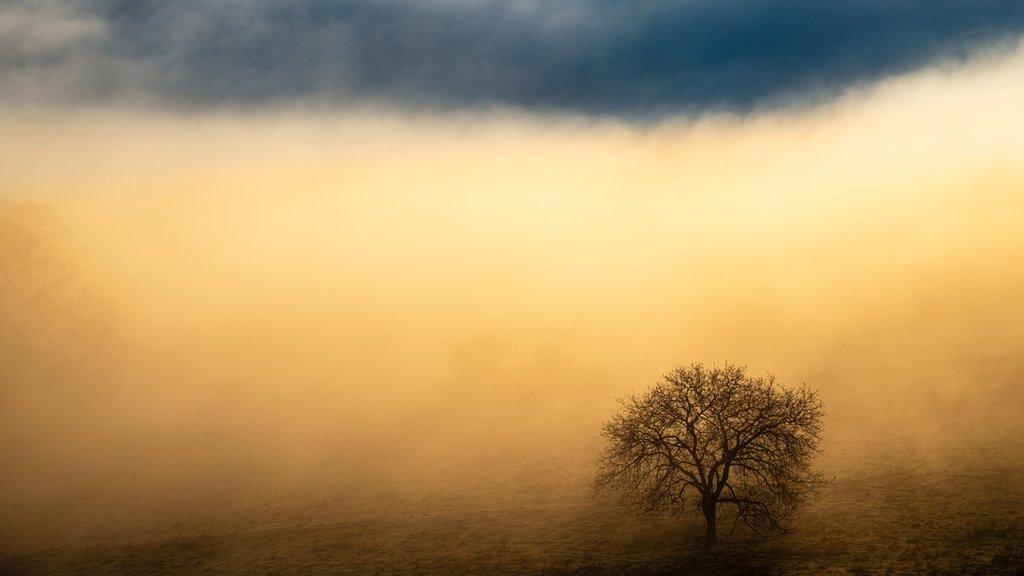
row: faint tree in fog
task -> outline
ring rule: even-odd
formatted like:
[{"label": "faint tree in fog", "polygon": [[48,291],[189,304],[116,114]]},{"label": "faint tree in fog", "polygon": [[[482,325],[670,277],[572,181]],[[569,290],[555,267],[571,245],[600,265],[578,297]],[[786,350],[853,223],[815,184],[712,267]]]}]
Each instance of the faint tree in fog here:
[{"label": "faint tree in fog", "polygon": [[811,460],[819,451],[824,406],[815,393],[806,388],[788,389],[779,386],[771,375],[764,378],[748,376],[745,368],[728,364],[709,368],[695,364],[675,368],[647,392],[620,400],[621,408],[603,426],[602,435],[608,440],[596,483],[598,488],[616,487],[627,505],[644,512],[684,513],[691,509],[702,513],[705,519],[707,544],[716,542],[719,520],[722,514],[755,530],[781,528],[781,522],[823,482],[822,476],[811,469]]},{"label": "faint tree in fog", "polygon": [[0,415],[9,417],[8,411],[15,409],[11,402],[41,397],[43,392],[82,387],[88,383],[95,383],[106,362],[108,322],[97,293],[82,278],[69,242],[70,236],[54,209],[41,204],[0,201]]}]

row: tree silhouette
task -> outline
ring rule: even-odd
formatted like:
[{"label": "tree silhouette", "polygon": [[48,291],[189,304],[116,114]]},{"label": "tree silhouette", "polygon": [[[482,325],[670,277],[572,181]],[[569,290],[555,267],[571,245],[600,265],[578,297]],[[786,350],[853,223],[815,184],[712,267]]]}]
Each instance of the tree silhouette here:
[{"label": "tree silhouette", "polygon": [[[82,278],[67,230],[55,210],[45,205],[0,200],[0,432],[8,432],[12,427],[43,433],[72,417],[60,410],[71,410],[84,398],[93,395],[107,375],[110,358],[110,323],[107,310],[97,291]],[[45,423],[35,420],[42,414],[49,414],[53,421]]]},{"label": "tree silhouette", "polygon": [[676,367],[649,391],[620,400],[621,408],[603,426],[602,435],[608,440],[596,482],[598,488],[617,487],[625,504],[641,511],[683,513],[690,509],[699,510],[705,518],[707,544],[716,543],[719,514],[728,511],[736,521],[756,530],[781,528],[784,520],[824,481],[821,475],[811,469],[811,460],[818,452],[824,407],[815,393],[806,388],[788,389],[779,386],[772,375],[763,378],[747,376],[745,368],[729,364],[709,368],[699,364]]}]

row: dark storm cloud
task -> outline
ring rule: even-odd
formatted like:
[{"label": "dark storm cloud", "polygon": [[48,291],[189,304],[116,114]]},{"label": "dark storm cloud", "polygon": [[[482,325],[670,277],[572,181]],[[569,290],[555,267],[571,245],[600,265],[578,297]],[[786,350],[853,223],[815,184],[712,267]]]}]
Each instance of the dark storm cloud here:
[{"label": "dark storm cloud", "polygon": [[183,108],[266,106],[299,102],[335,106],[367,105],[417,109],[477,109],[497,106],[603,115],[640,116],[723,110],[739,111],[832,95],[845,88],[952,59],[960,59],[1000,41],[1014,40],[1024,27],[1024,3],[1019,0],[682,0],[677,2],[600,0],[499,1],[489,0],[247,0],[200,1],[114,0],[18,1],[0,4],[0,84],[9,99],[62,99],[71,103],[141,101]]}]

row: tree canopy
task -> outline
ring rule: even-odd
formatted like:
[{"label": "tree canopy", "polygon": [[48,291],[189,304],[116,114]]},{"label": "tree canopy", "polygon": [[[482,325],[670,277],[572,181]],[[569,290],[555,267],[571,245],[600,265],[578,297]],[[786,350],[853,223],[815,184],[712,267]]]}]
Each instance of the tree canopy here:
[{"label": "tree canopy", "polygon": [[616,487],[627,506],[646,512],[663,511],[679,513],[698,509],[706,519],[708,544],[716,541],[719,511],[728,511],[736,523],[741,523],[755,530],[782,528],[785,520],[823,481],[822,475],[812,469],[812,458],[819,452],[824,406],[816,393],[805,387],[790,389],[780,386],[773,376],[755,377],[748,375],[745,367],[728,364],[712,367],[694,364],[675,368],[649,390],[620,400],[621,408],[603,426],[602,435],[609,441],[600,462],[597,488]]}]

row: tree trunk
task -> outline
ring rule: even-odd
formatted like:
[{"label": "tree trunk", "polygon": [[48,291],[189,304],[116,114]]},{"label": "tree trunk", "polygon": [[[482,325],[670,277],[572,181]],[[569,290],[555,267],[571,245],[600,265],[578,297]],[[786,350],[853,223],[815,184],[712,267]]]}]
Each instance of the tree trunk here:
[{"label": "tree trunk", "polygon": [[717,529],[716,506],[713,502],[712,504],[705,504],[703,511],[706,522],[706,546],[713,546],[717,541]]}]

